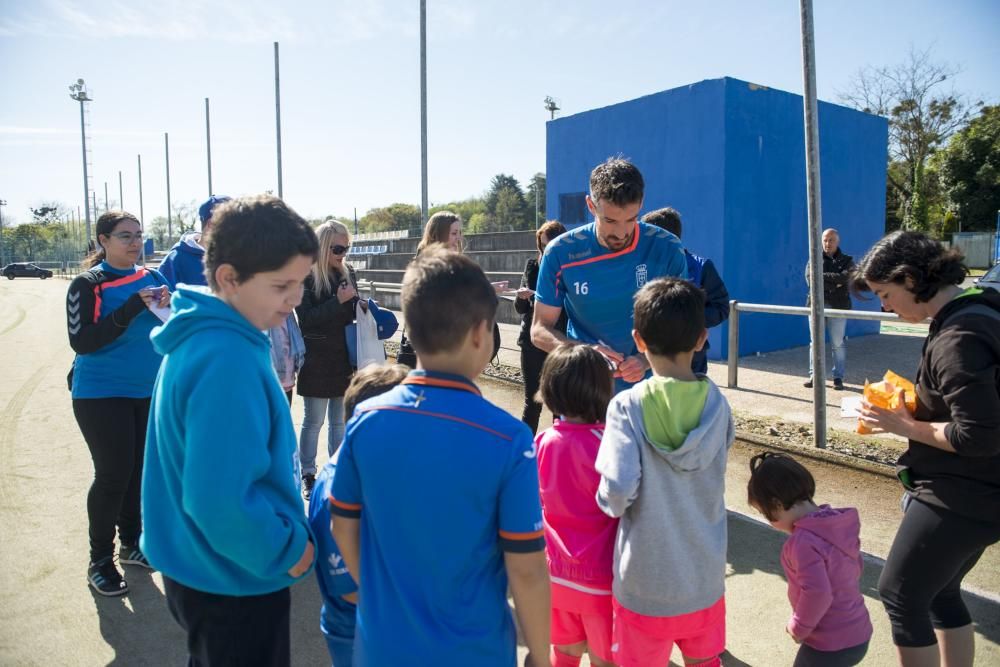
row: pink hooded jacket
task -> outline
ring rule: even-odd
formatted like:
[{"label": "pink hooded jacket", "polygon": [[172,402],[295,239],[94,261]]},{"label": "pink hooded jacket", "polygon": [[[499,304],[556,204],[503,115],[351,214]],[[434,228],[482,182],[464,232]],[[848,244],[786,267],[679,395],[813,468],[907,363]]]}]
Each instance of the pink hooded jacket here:
[{"label": "pink hooded jacket", "polygon": [[860,553],[860,522],[857,510],[853,508],[835,509],[823,504],[819,509],[795,522],[792,533],[782,549],[781,560],[788,582],[788,596],[793,612],[786,629],[796,639],[820,651],[833,651],[858,646],[871,638],[872,625],[860,591],[859,581],[864,566]]},{"label": "pink hooded jacket", "polygon": [[591,594],[610,595],[613,576],[614,545],[619,521],[604,514],[597,504],[595,497],[600,480],[594,464],[604,430],[603,423],[577,424],[557,420],[553,426],[536,436],[538,469],[546,546],[546,555],[552,582]]}]

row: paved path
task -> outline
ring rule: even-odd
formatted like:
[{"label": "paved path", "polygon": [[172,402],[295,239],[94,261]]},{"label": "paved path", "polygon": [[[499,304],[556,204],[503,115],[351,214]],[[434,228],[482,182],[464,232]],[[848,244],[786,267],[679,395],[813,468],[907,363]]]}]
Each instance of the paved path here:
[{"label": "paved path", "polygon": [[[126,573],[132,593],[125,598],[107,599],[94,596],[86,585],[87,545],[85,498],[92,476],[91,460],[74,421],[64,379],[73,358],[65,339],[63,304],[66,281],[0,281],[0,424],[0,665],[66,664],[175,665],[185,662],[184,638],[166,609],[160,576],[129,568]],[[778,557],[783,536],[754,520],[745,505],[746,463],[754,449],[739,444],[731,453],[726,501],[731,510],[727,589],[729,649],[725,665],[790,665],[795,648],[782,631],[788,610]],[[859,506],[863,519],[862,547],[873,555],[865,572],[864,591],[877,636],[865,665],[893,664],[885,617],[874,589],[880,565],[898,520],[896,508],[898,489],[890,481],[830,465],[809,463],[817,479],[821,501]],[[979,665],[1000,665],[1000,549],[992,548],[968,580],[979,593],[967,595],[978,623]],[[319,595],[313,578],[293,588],[293,665],[328,664],[325,646],[318,629]],[[520,387],[484,380],[485,395],[515,414],[520,410]],[[757,372],[766,381],[767,361],[782,354],[763,357],[743,375],[749,388]],[[788,380],[788,397],[773,397],[774,414],[782,415],[792,402],[795,382]],[[297,424],[301,423],[301,402],[298,398],[292,413]],[[505,352],[513,366],[517,355]]]}]

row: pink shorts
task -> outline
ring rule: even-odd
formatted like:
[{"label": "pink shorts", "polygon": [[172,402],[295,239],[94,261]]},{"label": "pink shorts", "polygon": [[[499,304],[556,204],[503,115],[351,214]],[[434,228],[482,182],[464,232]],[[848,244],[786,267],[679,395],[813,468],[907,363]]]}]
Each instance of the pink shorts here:
[{"label": "pink shorts", "polygon": [[724,596],[710,607],[686,614],[667,617],[658,617],[641,615],[621,606],[617,599],[613,600],[614,626],[613,663],[622,667],[642,667],[668,664],[673,647],[676,642],[685,658],[709,658],[721,654],[725,649],[725,605]]},{"label": "pink shorts", "polygon": [[551,589],[552,602],[551,615],[551,643],[557,646],[575,644],[586,641],[589,652],[601,659],[611,663],[612,659],[611,647],[613,614],[611,594],[601,595],[582,592],[553,582]]}]

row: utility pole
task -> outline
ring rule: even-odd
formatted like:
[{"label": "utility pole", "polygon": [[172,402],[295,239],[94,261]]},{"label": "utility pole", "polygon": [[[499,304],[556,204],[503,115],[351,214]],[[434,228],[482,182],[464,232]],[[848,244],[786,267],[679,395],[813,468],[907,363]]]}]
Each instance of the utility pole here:
[{"label": "utility pole", "polygon": [[[814,406],[814,443],[817,448],[826,449],[825,352],[824,292],[823,287],[821,231],[822,227],[818,114],[815,65],[815,50],[812,0],[800,0],[801,27],[804,88],[803,104],[805,137],[810,283],[810,332],[812,344],[812,354]],[[731,355],[739,352],[730,350]]]},{"label": "utility pole", "polygon": [[170,181],[169,154],[169,137],[167,132],[164,133],[165,147],[166,179],[168,229],[167,244],[172,243],[172,221],[171,204]]},{"label": "utility pole", "polygon": [[427,48],[426,25],[426,0],[420,0],[420,103],[421,125],[421,219],[422,225],[426,224],[429,212],[428,185],[428,148],[427,125]]},{"label": "utility pole", "polygon": [[214,191],[212,184],[212,166],[211,151],[210,122],[209,98],[205,97],[205,104],[206,138],[207,157],[208,191],[208,196],[211,197]]},{"label": "utility pole", "polygon": [[283,199],[282,164],[281,129],[280,104],[280,86],[279,63],[279,43],[274,41],[274,76],[275,90],[277,153],[277,179],[278,195],[279,199]]}]

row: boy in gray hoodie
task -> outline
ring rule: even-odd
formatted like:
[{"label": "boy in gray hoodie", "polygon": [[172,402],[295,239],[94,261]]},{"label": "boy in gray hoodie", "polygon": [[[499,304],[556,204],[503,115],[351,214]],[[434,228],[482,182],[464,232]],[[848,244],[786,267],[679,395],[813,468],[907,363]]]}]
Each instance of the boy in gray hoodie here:
[{"label": "boy in gray hoodie", "polygon": [[724,494],[727,453],[734,440],[734,427],[729,403],[709,378],[691,372],[692,355],[702,348],[707,337],[704,318],[704,294],[690,282],[667,277],[646,284],[635,296],[633,338],[652,368],[654,376],[617,395],[609,405],[604,433],[595,465],[602,477],[597,494],[598,505],[610,516],[621,517],[616,541],[613,590],[614,620],[613,652],[616,666],[667,664],[676,642],[689,666],[715,667],[721,664],[719,656],[725,648],[724,582],[726,562],[727,530]]}]

